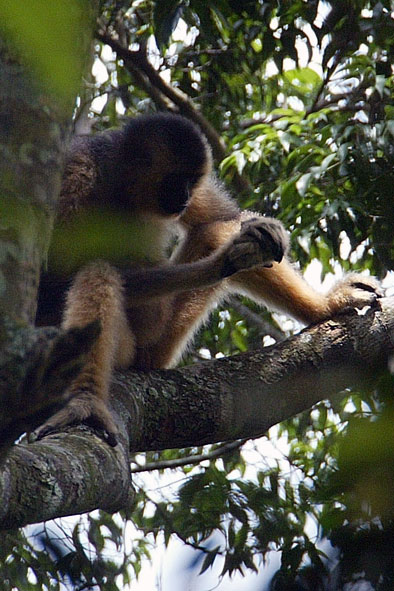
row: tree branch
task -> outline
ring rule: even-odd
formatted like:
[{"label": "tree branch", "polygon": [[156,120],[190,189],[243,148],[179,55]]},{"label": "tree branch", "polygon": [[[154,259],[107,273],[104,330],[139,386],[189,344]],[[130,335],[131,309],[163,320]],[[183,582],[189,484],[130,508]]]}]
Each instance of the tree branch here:
[{"label": "tree branch", "polygon": [[[176,106],[180,113],[198,125],[201,130],[207,138],[212,150],[214,159],[218,162],[222,161],[226,155],[226,147],[221,137],[214,128],[195,106],[190,98],[180,90],[166,83],[148,60],[145,47],[141,45],[140,49],[133,51],[125,47],[114,37],[104,32],[98,32],[95,37],[103,43],[109,45],[124,62],[125,66],[134,78],[137,85],[143,89],[161,109],[165,105],[169,111],[171,102]],[[241,192],[252,191],[251,186],[245,178],[236,173],[233,178],[236,190]]]},{"label": "tree branch", "polygon": [[[118,400],[129,405],[129,411],[135,413],[135,422],[130,446],[133,451],[165,449],[171,447],[187,447],[222,441],[260,436],[272,426],[347,388],[365,387],[366,381],[373,380],[379,372],[387,367],[388,359],[394,348],[394,297],[381,300],[381,309],[371,310],[361,317],[356,311],[304,330],[298,334],[275,345],[261,350],[178,369],[145,374],[129,372],[116,380],[128,385],[131,398],[121,396],[125,389],[117,386],[114,391]],[[130,402],[135,408],[133,412]]]},{"label": "tree branch", "polygon": [[221,457],[234,450],[241,447],[247,440],[243,439],[243,440],[230,441],[208,452],[199,454],[192,454],[188,456],[169,460],[163,460],[147,463],[143,465],[136,463],[136,466],[130,469],[131,474],[142,472],[165,469],[168,468],[172,469],[183,466],[197,464],[203,461],[215,459]]},{"label": "tree branch", "polygon": [[14,529],[24,525],[68,515],[74,515],[100,508],[109,512],[115,512],[131,505],[134,494],[130,480],[128,454],[123,440],[115,449],[111,447],[86,427],[80,427],[75,431],[66,435],[62,434],[31,444],[24,443],[16,446],[9,455],[0,478],[2,504],[0,508],[0,529]]},{"label": "tree branch", "polygon": [[114,413],[122,435],[120,444],[113,449],[83,426],[73,427],[35,443],[17,445],[10,453],[0,479],[0,527],[6,529],[63,515],[79,513],[99,508],[114,511],[130,504],[131,492],[127,450],[142,451],[191,446],[260,436],[272,426],[347,388],[361,388],[371,384],[385,368],[394,351],[394,298],[379,299],[379,306],[360,315],[354,310],[340,317],[309,328],[279,344],[259,351],[179,369],[146,373],[132,371],[115,373],[113,380],[112,397]]}]

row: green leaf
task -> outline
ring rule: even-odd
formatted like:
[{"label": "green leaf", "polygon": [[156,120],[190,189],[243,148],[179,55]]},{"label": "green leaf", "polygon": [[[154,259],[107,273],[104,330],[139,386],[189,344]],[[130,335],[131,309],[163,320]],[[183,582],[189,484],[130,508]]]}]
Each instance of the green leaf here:
[{"label": "green leaf", "polygon": [[217,546],[214,550],[208,552],[206,555],[199,573],[200,575],[202,574],[210,568],[213,564],[219,552],[221,546]]},{"label": "green leaf", "polygon": [[155,36],[158,47],[162,48],[167,45],[181,17],[185,7],[185,3],[181,0],[159,0],[154,3],[154,8],[153,15]]}]

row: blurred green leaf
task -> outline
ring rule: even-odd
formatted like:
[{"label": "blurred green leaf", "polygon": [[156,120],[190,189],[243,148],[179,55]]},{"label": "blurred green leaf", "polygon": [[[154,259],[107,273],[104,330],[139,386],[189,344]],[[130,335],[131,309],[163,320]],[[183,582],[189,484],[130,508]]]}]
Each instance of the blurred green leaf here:
[{"label": "blurred green leaf", "polygon": [[155,36],[157,43],[160,48],[168,44],[169,40],[181,17],[186,3],[181,0],[161,0],[154,3],[153,20],[154,28],[155,32]]},{"label": "blurred green leaf", "polygon": [[9,48],[9,51],[20,57],[25,67],[32,70],[33,75],[37,77],[50,93],[54,93],[59,99],[68,103],[73,102],[80,88],[82,72],[87,63],[86,51],[92,28],[92,9],[88,0],[70,0],[66,2],[59,0],[33,0],[27,3],[20,0],[0,0],[0,28]]}]

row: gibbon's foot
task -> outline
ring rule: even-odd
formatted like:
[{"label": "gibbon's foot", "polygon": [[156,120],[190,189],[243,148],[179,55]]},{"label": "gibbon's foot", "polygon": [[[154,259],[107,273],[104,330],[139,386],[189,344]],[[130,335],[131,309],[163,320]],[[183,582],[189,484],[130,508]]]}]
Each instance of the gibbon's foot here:
[{"label": "gibbon's foot", "polygon": [[227,249],[225,253],[225,260],[223,268],[223,276],[227,277],[237,272],[259,265],[266,267],[272,267],[272,263],[281,261],[287,250],[289,241],[288,236],[281,223],[274,219],[270,218],[251,218],[241,223],[240,233],[233,241]]},{"label": "gibbon's foot", "polygon": [[42,425],[33,432],[33,440],[38,440],[51,433],[57,431],[61,431],[64,427],[83,423],[91,427],[98,432],[103,439],[112,447],[117,446],[117,440],[118,430],[106,405],[100,398],[86,391],[81,390],[76,392],[64,408],[55,414]]},{"label": "gibbon's foot", "polygon": [[349,274],[332,288],[328,294],[330,305],[331,313],[334,314],[352,307],[355,308],[362,308],[365,306],[372,306],[377,303],[378,298],[384,297],[384,291],[379,283],[375,278],[356,274]]}]

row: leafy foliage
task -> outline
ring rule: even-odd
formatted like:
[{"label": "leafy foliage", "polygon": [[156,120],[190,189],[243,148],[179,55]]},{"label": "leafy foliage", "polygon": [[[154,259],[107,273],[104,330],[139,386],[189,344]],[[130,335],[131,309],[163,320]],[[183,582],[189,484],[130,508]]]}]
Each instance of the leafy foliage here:
[{"label": "leafy foliage", "polygon": [[[129,1],[102,0],[97,34],[96,63],[105,74],[86,87],[76,113],[76,126],[87,122],[98,130],[119,124],[122,117],[164,108],[195,116],[197,110],[218,134],[210,137],[222,178],[235,191],[241,205],[279,217],[291,231],[293,255],[302,268],[314,257],[321,262],[323,275],[336,268],[366,270],[381,277],[393,267],[394,106],[393,93],[394,18],[389,0],[276,1],[191,0]],[[173,469],[183,483],[166,497],[149,490],[143,478],[132,515],[93,515],[59,539],[46,528],[29,539],[20,534],[7,537],[1,548],[3,589],[60,589],[60,583],[74,589],[117,589],[140,571],[142,558],[148,555],[148,544],[163,538],[166,544],[175,536],[196,550],[201,573],[220,563],[221,576],[256,571],[272,549],[281,552],[281,565],[272,582],[272,589],[322,589],[335,579],[340,590],[360,576],[382,591],[394,587],[392,485],[394,436],[393,429],[393,381],[389,375],[375,392],[354,392],[330,405],[326,403],[281,425],[269,438],[278,445],[274,460],[265,459],[262,442],[231,448],[218,446],[146,454],[145,463],[185,461],[186,465]],[[235,305],[215,313],[212,324],[202,332],[192,357],[228,355],[262,344],[262,327],[276,339],[280,338],[279,319],[252,308],[248,318]],[[134,525],[133,550],[125,552],[123,526],[131,517]],[[329,539],[337,550],[335,573],[331,573],[333,557],[323,555],[321,539]],[[128,60],[115,43],[112,53],[105,44],[115,38],[128,53]],[[161,468],[160,475],[166,481],[171,470]],[[196,463],[202,452],[208,459]],[[115,548],[116,560],[108,549]]]}]

